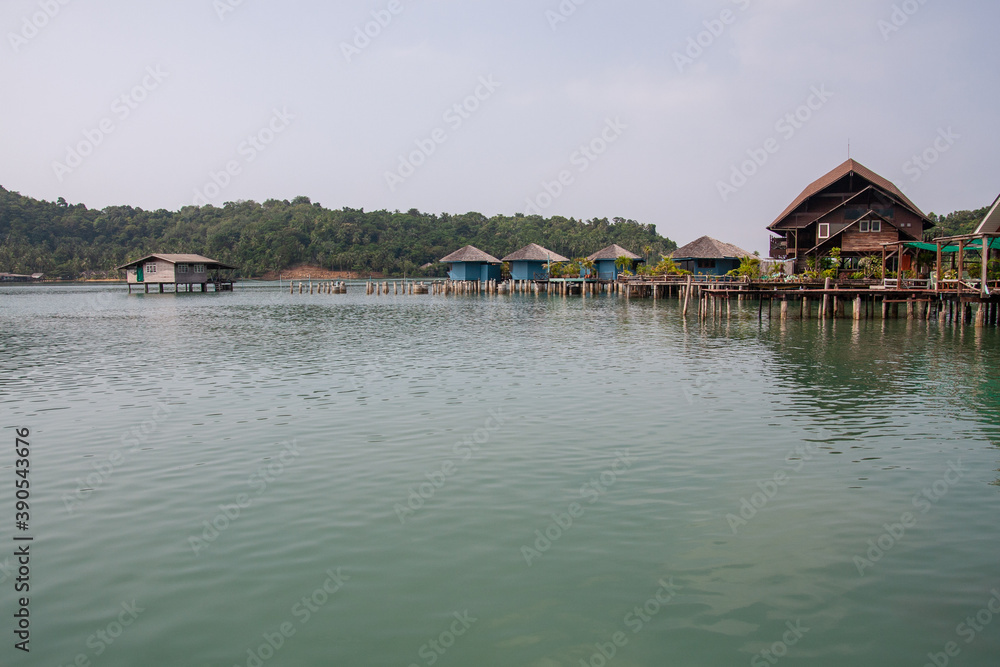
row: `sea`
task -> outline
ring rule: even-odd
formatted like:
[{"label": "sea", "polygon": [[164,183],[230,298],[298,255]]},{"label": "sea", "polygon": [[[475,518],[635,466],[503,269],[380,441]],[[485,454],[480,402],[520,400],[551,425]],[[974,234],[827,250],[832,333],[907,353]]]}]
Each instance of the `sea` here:
[{"label": "sea", "polygon": [[0,287],[0,562],[1,664],[12,666],[441,666],[593,667],[774,665],[985,666],[998,664],[1000,633],[1000,331],[915,320],[771,320],[752,303],[735,305],[731,317],[683,318],[677,300],[531,295],[366,295],[363,283],[351,283],[346,295],[289,293],[288,283],[237,283],[232,293],[128,294],[124,284]]}]

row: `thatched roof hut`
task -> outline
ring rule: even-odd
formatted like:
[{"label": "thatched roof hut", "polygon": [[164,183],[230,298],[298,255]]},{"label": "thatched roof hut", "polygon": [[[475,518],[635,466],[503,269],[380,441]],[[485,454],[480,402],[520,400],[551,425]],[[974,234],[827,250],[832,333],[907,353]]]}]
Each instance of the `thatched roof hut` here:
[{"label": "thatched roof hut", "polygon": [[535,243],[532,243],[503,258],[504,262],[510,263],[511,278],[515,280],[543,280],[549,277],[548,269],[551,262],[569,262],[568,258],[547,249]]}]

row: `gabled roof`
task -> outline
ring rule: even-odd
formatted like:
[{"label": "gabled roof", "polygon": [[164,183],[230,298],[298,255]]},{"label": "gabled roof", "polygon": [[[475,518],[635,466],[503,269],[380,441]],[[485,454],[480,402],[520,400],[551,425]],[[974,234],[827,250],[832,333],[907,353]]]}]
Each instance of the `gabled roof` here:
[{"label": "gabled roof", "polygon": [[641,257],[631,252],[616,244],[613,244],[587,257],[590,261],[607,260],[614,260],[620,257],[624,256],[630,259],[641,259]]},{"label": "gabled roof", "polygon": [[224,264],[216,260],[195,254],[152,254],[117,267],[116,270],[123,270],[140,264],[152,259],[159,259],[174,264],[206,264],[207,268],[236,269],[234,267]]},{"label": "gabled roof", "polygon": [[446,263],[468,262],[489,263],[500,263],[500,260],[471,245],[467,245],[441,259],[440,261]]},{"label": "gabled roof", "polygon": [[531,243],[523,248],[503,258],[502,262],[525,261],[541,261],[564,262],[570,261],[569,259],[557,253],[551,251],[535,243]]},{"label": "gabled roof", "polygon": [[991,209],[982,222],[976,230],[975,234],[987,234],[1000,233],[1000,197],[998,197]]},{"label": "gabled roof", "polygon": [[811,184],[769,225],[767,229],[772,229],[808,199],[812,197],[852,173],[857,175],[898,199],[901,203],[930,224],[925,214],[894,184],[852,159],[848,160]]},{"label": "gabled roof", "polygon": [[751,253],[731,244],[725,243],[707,236],[704,236],[676,250],[672,255],[675,260],[686,259],[710,259],[739,258],[753,256]]},{"label": "gabled roof", "polygon": [[[872,209],[868,209],[865,213],[851,222],[841,222],[839,225],[839,230],[832,235],[838,234],[862,220],[873,215],[879,218],[895,229],[901,234],[908,236],[914,240],[920,240],[920,238],[909,231],[900,227],[896,222],[885,217],[879,214]],[[856,199],[859,199],[870,190],[875,189],[870,186],[853,196],[816,218],[814,222],[819,223],[839,212],[853,205]],[[837,223],[831,220],[831,231]]]}]

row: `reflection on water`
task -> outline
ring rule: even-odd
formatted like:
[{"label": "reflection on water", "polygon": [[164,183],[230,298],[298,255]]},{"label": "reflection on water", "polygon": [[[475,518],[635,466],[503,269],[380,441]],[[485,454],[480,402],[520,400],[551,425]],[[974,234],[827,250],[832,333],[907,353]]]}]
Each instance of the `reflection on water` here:
[{"label": "reflection on water", "polygon": [[[781,663],[913,665],[959,640],[964,664],[990,664],[1000,641],[990,627],[967,645],[954,628],[985,605],[998,582],[998,416],[997,332],[920,322],[759,322],[755,306],[706,323],[680,319],[676,302],[597,298],[372,296],[299,294],[238,287],[234,294],[127,295],[117,287],[25,287],[0,290],[0,394],[4,427],[29,426],[36,440],[32,469],[37,536],[32,602],[37,646],[30,659],[6,651],[4,665],[69,664],[80,654],[97,664],[253,664],[271,650],[265,664],[597,665],[614,648],[614,665],[726,665],[750,662],[800,627]],[[92,637],[133,601],[145,611],[98,656]],[[913,524],[889,542],[883,533],[909,511]],[[939,484],[956,461],[968,471],[956,484]],[[608,472],[624,451],[633,463],[611,477]],[[475,618],[461,634],[449,635],[457,618]],[[855,558],[879,557],[859,573]],[[419,508],[401,522],[399,507]],[[526,564],[524,547],[542,554]]]}]

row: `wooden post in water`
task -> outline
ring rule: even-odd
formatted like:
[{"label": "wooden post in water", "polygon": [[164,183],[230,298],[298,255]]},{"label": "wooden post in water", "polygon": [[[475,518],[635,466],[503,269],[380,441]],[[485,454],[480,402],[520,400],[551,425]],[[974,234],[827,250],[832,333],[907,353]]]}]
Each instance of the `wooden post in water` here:
[{"label": "wooden post in water", "polygon": [[782,322],[787,321],[788,315],[788,303],[787,296],[783,296],[781,300],[780,309],[780,318]]},{"label": "wooden post in water", "polygon": [[830,288],[831,280],[829,277],[825,279],[824,286],[824,292],[822,302],[821,315],[821,319],[826,319],[829,314],[829,294],[827,293]]},{"label": "wooden post in water", "polygon": [[863,306],[862,297],[859,293],[854,302],[853,319],[856,321],[860,321],[862,318],[862,310]]},{"label": "wooden post in water", "polygon": [[686,283],[684,290],[684,296],[682,316],[686,318],[688,311],[689,302],[692,284],[692,276],[689,275],[687,278]]}]

